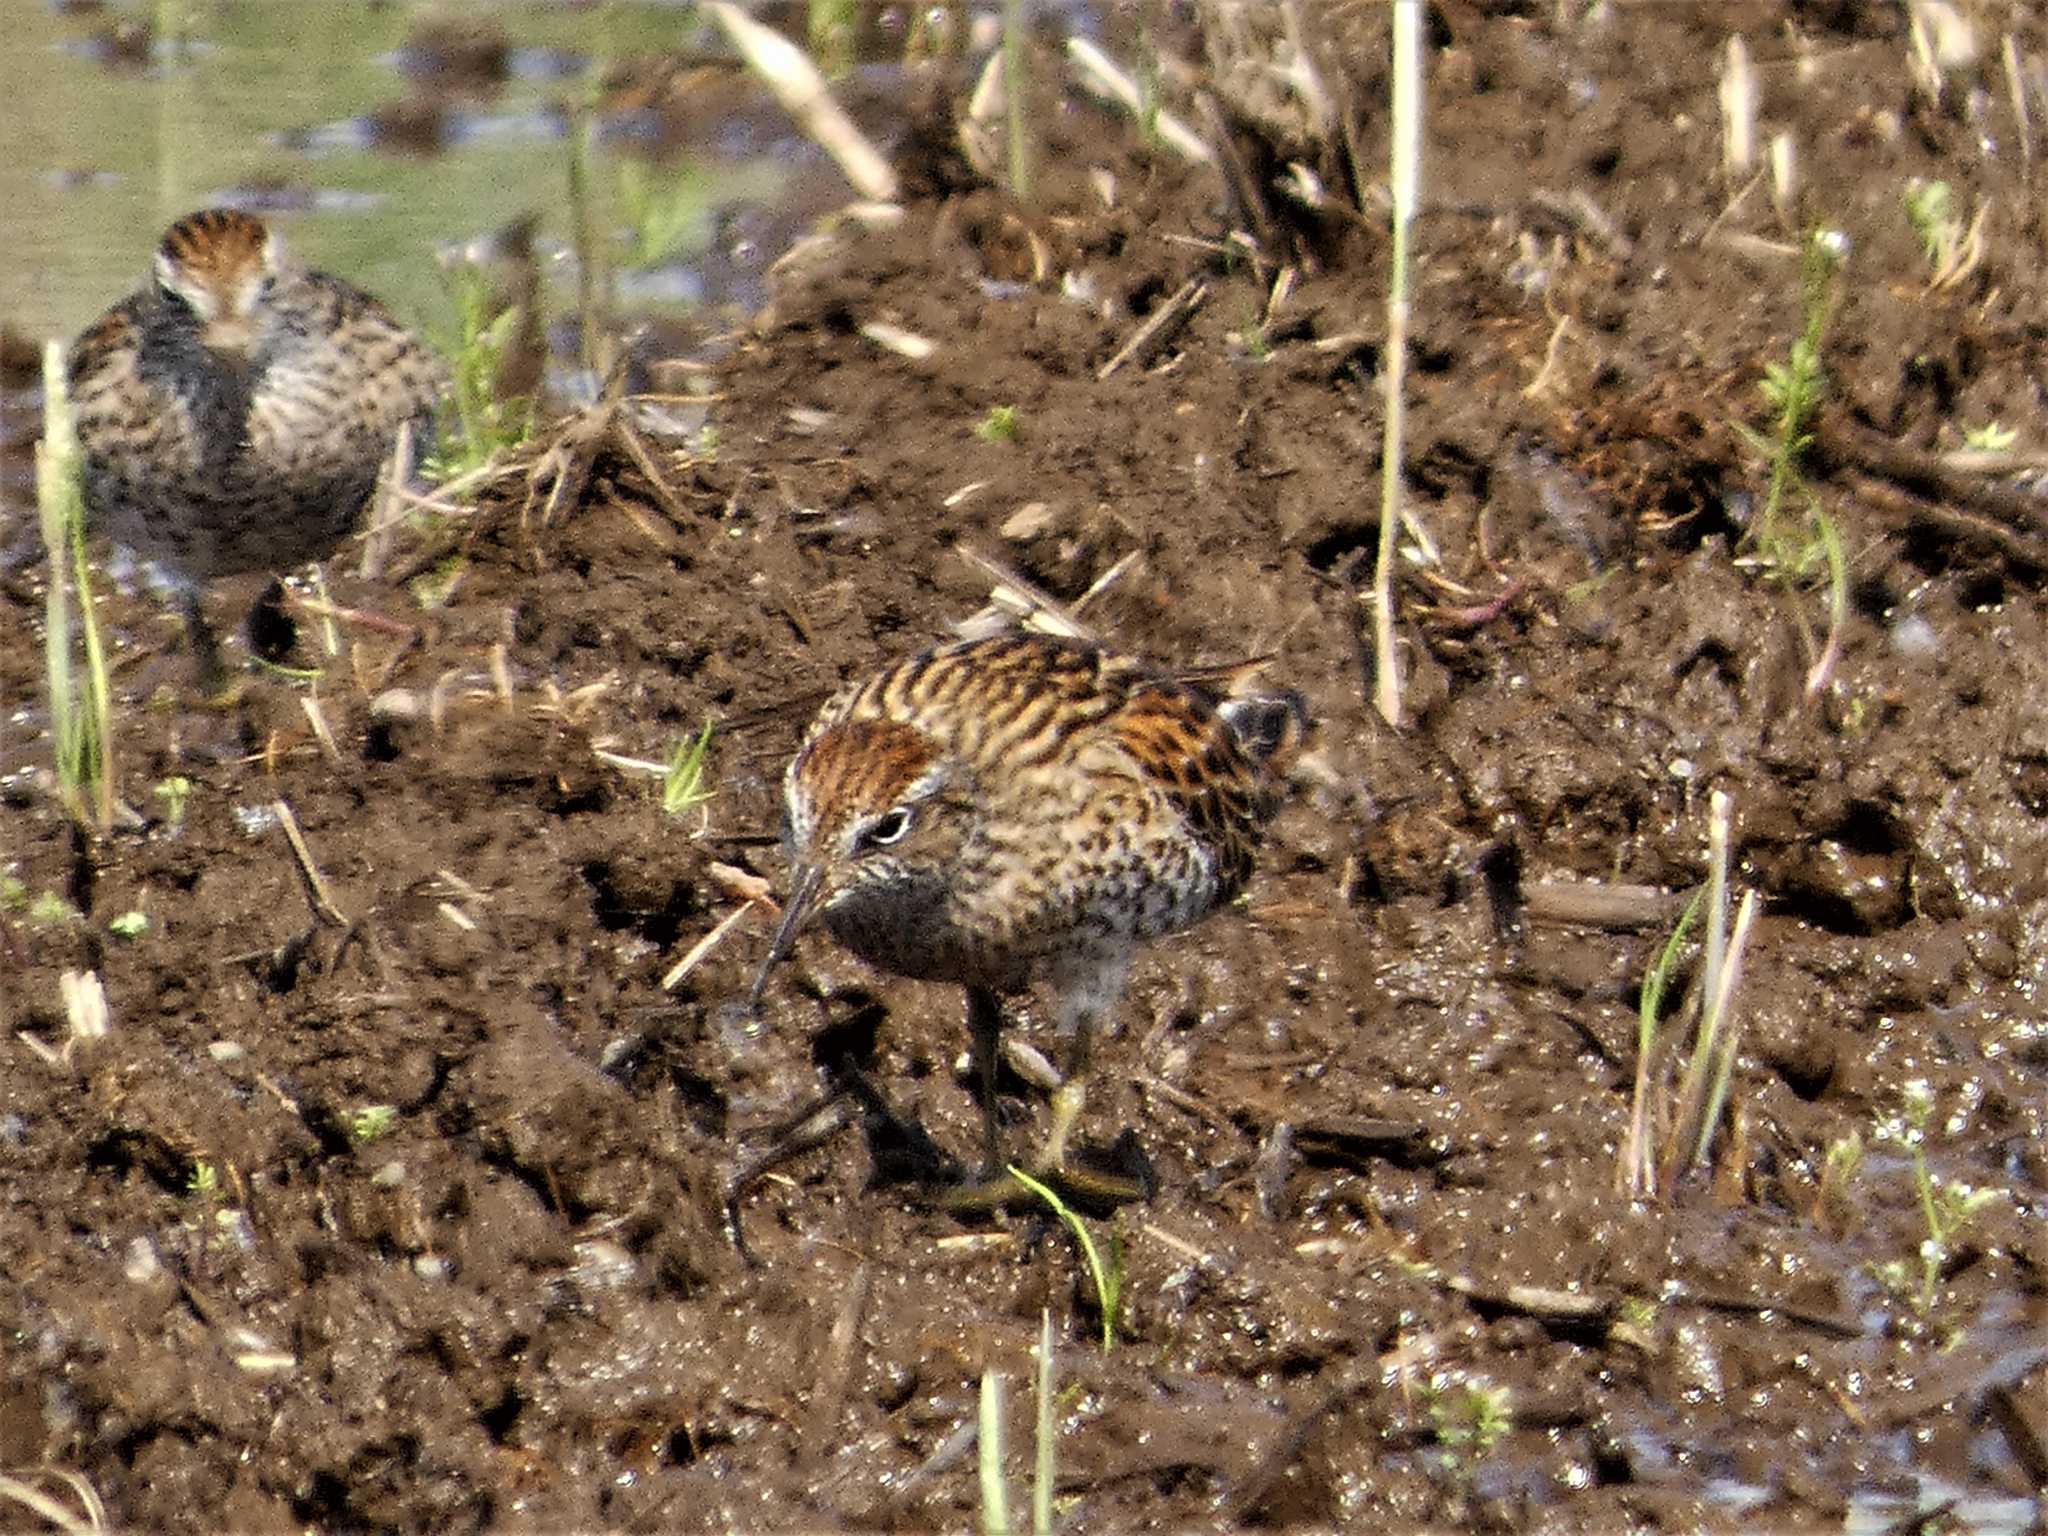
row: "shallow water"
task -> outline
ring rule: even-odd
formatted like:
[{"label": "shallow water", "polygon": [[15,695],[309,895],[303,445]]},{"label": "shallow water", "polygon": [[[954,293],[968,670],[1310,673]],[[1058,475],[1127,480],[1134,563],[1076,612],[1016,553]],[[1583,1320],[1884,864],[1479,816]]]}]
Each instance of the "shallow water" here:
[{"label": "shallow water", "polygon": [[[307,263],[337,272],[379,294],[410,323],[444,334],[453,314],[433,252],[531,212],[541,215],[537,243],[545,255],[569,244],[567,112],[606,60],[700,43],[691,8],[672,0],[618,0],[600,7],[537,6],[493,10],[512,43],[501,81],[469,92],[407,70],[401,49],[429,6],[312,5],[295,0],[185,6],[191,31],[181,46],[155,37],[124,60],[107,40],[116,27],[141,27],[153,8],[109,8],[80,15],[28,0],[6,0],[10,40],[0,55],[0,201],[12,239],[0,272],[0,322],[29,337],[70,336],[143,278],[157,233],[176,216],[207,203],[234,202],[277,222]],[[414,100],[440,107],[432,152],[378,147],[374,113]],[[707,177],[678,157],[660,167],[660,176],[692,178],[685,250],[711,238],[710,209],[732,189],[733,177]],[[616,158],[600,151],[597,196],[617,203]],[[738,185],[757,196],[774,183],[758,169],[738,172]],[[628,142],[631,124],[613,120],[611,144]]]}]

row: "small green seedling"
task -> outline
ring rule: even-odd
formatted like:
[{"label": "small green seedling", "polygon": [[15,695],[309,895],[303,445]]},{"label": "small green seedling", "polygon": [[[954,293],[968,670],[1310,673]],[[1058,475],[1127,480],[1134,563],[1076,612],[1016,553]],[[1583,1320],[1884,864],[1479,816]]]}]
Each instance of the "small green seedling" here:
[{"label": "small green seedling", "polygon": [[432,569],[414,578],[409,584],[409,589],[422,609],[431,611],[447,605],[466,570],[466,557],[458,551],[451,554]]},{"label": "small green seedling", "polygon": [[78,917],[78,913],[65,899],[53,891],[44,891],[37,894],[30,902],[26,914],[28,922],[34,927],[53,927],[70,923]]},{"label": "small green seedling", "polygon": [[713,722],[708,716],[701,731],[694,739],[685,738],[679,741],[670,756],[662,780],[662,804],[665,814],[671,817],[680,817],[712,800],[717,793],[708,787],[708,751],[714,732]]},{"label": "small green seedling", "polygon": [[388,1104],[375,1104],[361,1107],[351,1112],[347,1118],[347,1127],[350,1140],[358,1145],[365,1145],[385,1135],[395,1125],[397,1113],[395,1106]]},{"label": "small green seedling", "polygon": [[1688,902],[1645,975],[1639,998],[1636,1069],[1630,1128],[1621,1148],[1621,1187],[1633,1195],[1648,1195],[1657,1188],[1654,1118],[1659,1107],[1653,1091],[1662,1085],[1652,1077],[1666,994],[1678,973],[1690,934],[1708,895],[1704,886]]},{"label": "small green seedling", "polygon": [[1074,1235],[1096,1291],[1102,1322],[1102,1346],[1105,1354],[1112,1350],[1120,1307],[1122,1272],[1118,1255],[1113,1248],[1110,1260],[1105,1262],[1085,1221],[1065,1203],[1050,1186],[1012,1166],[1007,1170],[1024,1188],[1045,1202],[1055,1215]]},{"label": "small green seedling", "polygon": [[1654,1356],[1658,1349],[1656,1338],[1658,1310],[1654,1302],[1640,1295],[1627,1295],[1621,1299],[1607,1327],[1606,1342],[1612,1345],[1625,1345],[1637,1350],[1646,1356]]},{"label": "small green seedling", "polygon": [[1934,291],[1954,286],[1978,266],[1984,254],[1984,229],[1991,204],[1983,203],[1966,226],[1958,210],[1952,190],[1948,182],[1915,178],[1906,184],[1902,197],[1907,218],[1920,239],[1929,270],[1928,287]]},{"label": "small green seedling", "polygon": [[1915,1080],[1904,1085],[1900,1112],[1878,1123],[1875,1139],[1904,1147],[1911,1161],[1925,1235],[1919,1246],[1917,1285],[1909,1264],[1897,1259],[1873,1267],[1876,1275],[1895,1295],[1903,1296],[1923,1319],[1933,1312],[1940,1283],[1959,1236],[1987,1206],[2009,1195],[2005,1189],[1976,1187],[1962,1181],[1936,1181],[1927,1159],[1927,1143],[1936,1108],[1932,1088],[1923,1080]]},{"label": "small green seedling", "polygon": [[1016,406],[1001,405],[992,407],[987,414],[973,429],[976,436],[988,443],[1004,443],[1016,441],[1018,433],[1018,412]]},{"label": "small green seedling", "polygon": [[1830,1142],[1824,1152],[1814,1199],[1814,1214],[1816,1218],[1842,1204],[1861,1167],[1865,1149],[1861,1132],[1851,1131]]},{"label": "small green seedling", "polygon": [[534,403],[530,398],[500,399],[496,390],[501,366],[524,317],[516,306],[491,315],[493,301],[490,281],[477,266],[455,267],[448,281],[457,324],[449,351],[453,387],[439,427],[435,450],[423,469],[429,480],[445,482],[477,470],[524,441],[533,425]]},{"label": "small green seedling", "polygon": [[173,833],[181,828],[193,790],[192,782],[184,776],[170,776],[152,785],[152,795],[164,806],[165,824]]},{"label": "small green seedling", "polygon": [[1947,181],[1916,178],[1909,179],[1902,193],[1902,199],[1907,218],[1920,239],[1930,268],[1939,269],[1946,254],[1952,251],[1961,234],[1961,225],[1955,214],[1952,190]]},{"label": "small green seedling", "polygon": [[220,1204],[226,1196],[217,1165],[206,1159],[194,1160],[186,1185],[187,1192],[208,1205]]},{"label": "small green seedling", "polygon": [[1847,242],[1835,231],[1815,230],[1803,240],[1800,270],[1802,327],[1783,362],[1767,362],[1759,390],[1776,420],[1768,435],[1743,427],[1737,428],[1767,462],[1769,473],[1765,502],[1750,535],[1761,554],[1769,561],[1782,562],[1780,515],[1787,500],[1805,488],[1801,473],[1805,456],[1814,441],[1814,429],[1827,384],[1820,350],[1833,307],[1834,281],[1844,258]]},{"label": "small green seedling", "polygon": [[1432,1379],[1424,1393],[1433,1436],[1447,1454],[1447,1462],[1454,1470],[1469,1471],[1476,1462],[1488,1455],[1513,1428],[1511,1388],[1479,1378],[1449,1378],[1441,1376]]},{"label": "small green seedling", "polygon": [[139,938],[148,929],[149,919],[146,913],[140,910],[130,910],[117,915],[108,921],[108,929],[114,936],[127,940]]},{"label": "small green seedling", "polygon": [[1784,564],[1780,547],[1784,540],[1781,517],[1786,500],[1803,487],[1802,467],[1814,439],[1814,428],[1827,385],[1821,358],[1821,343],[1829,310],[1833,264],[1817,234],[1805,241],[1806,259],[1802,262],[1803,327],[1783,362],[1766,362],[1759,391],[1776,420],[1769,436],[1749,433],[1751,444],[1767,457],[1769,472],[1765,503],[1756,523],[1755,542],[1767,559]]},{"label": "small green seedling", "polygon": [[851,0],[807,0],[807,47],[812,58],[827,79],[837,81],[851,73],[857,61],[856,53],[860,20],[858,6]]},{"label": "small green seedling", "polygon": [[1269,360],[1273,353],[1273,344],[1263,311],[1254,305],[1245,323],[1239,327],[1238,335],[1247,355],[1254,361],[1263,363]]},{"label": "small green seedling", "polygon": [[1649,1298],[1637,1295],[1630,1295],[1623,1298],[1618,1310],[1619,1318],[1631,1326],[1647,1330],[1655,1325],[1659,1310],[1656,1303]]},{"label": "small green seedling", "polygon": [[1962,435],[1966,447],[1975,451],[2002,452],[2012,449],[2018,438],[2018,432],[1995,420],[1976,427],[1964,427]]},{"label": "small green seedling", "polygon": [[[1820,348],[1833,307],[1834,283],[1848,246],[1839,232],[1818,229],[1804,239],[1800,271],[1802,328],[1784,361],[1766,363],[1759,389],[1776,422],[1768,435],[1738,424],[1738,431],[1767,463],[1764,503],[1747,535],[1754,559],[1770,577],[1790,586],[1825,575],[1829,623],[1824,641],[1816,644],[1796,606],[1794,611],[1814,659],[1807,678],[1806,698],[1815,698],[1826,685],[1838,657],[1848,608],[1847,560],[1837,527],[1803,477],[1806,457],[1812,445],[1827,384]],[[1788,511],[1795,500],[1806,514],[1795,524]]]}]

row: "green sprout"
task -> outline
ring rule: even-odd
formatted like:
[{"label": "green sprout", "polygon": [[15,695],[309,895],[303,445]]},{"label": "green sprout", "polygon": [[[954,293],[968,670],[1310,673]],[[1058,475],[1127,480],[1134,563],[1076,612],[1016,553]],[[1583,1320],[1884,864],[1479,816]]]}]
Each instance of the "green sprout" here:
[{"label": "green sprout", "polygon": [[1085,1221],[1065,1203],[1051,1187],[1011,1165],[1008,1171],[1024,1188],[1042,1200],[1074,1236],[1095,1289],[1102,1322],[1102,1348],[1106,1354],[1113,1348],[1120,1304],[1123,1275],[1118,1255],[1113,1248],[1110,1260],[1106,1263]]},{"label": "green sprout", "polygon": [[114,936],[127,940],[139,938],[149,927],[149,919],[146,913],[140,910],[129,910],[110,919],[107,926]]},{"label": "green sprout", "polygon": [[1962,434],[1965,446],[1975,451],[2002,452],[2012,449],[2018,437],[2018,432],[1994,420],[1979,426],[1964,428]]},{"label": "green sprout", "polygon": [[1814,440],[1814,428],[1827,387],[1821,358],[1823,337],[1833,308],[1834,280],[1842,261],[1843,241],[1830,231],[1814,231],[1803,241],[1800,271],[1802,327],[1783,362],[1766,363],[1759,389],[1776,422],[1769,436],[1745,429],[1744,434],[1765,457],[1770,468],[1765,503],[1754,530],[1754,541],[1767,560],[1782,561],[1779,547],[1786,539],[1779,520],[1787,499],[1804,490],[1802,463]]},{"label": "green sprout", "polygon": [[37,894],[29,903],[26,913],[27,921],[34,927],[52,927],[67,924],[76,919],[79,914],[64,898],[53,891],[44,891]]},{"label": "green sprout", "polygon": [[1984,229],[1991,204],[1981,203],[1974,217],[1965,225],[1948,182],[1915,178],[1908,181],[1902,195],[1906,216],[1920,240],[1929,270],[1928,289],[1937,290],[1953,287],[1978,266],[1984,254]]},{"label": "green sprout", "polygon": [[199,1159],[194,1161],[186,1183],[187,1192],[208,1205],[220,1203],[226,1197],[217,1165],[207,1159]]},{"label": "green sprout", "polygon": [[409,589],[423,610],[434,610],[447,605],[466,570],[466,557],[458,550],[448,556],[432,569],[414,578],[409,584]]},{"label": "green sprout", "polygon": [[1246,353],[1253,361],[1262,363],[1270,360],[1273,353],[1273,345],[1264,310],[1254,302],[1248,308],[1247,320],[1239,329],[1238,334]]},{"label": "green sprout", "polygon": [[365,1145],[385,1135],[396,1124],[397,1108],[389,1104],[375,1104],[361,1107],[351,1112],[347,1118],[347,1132],[350,1140],[357,1145]]},{"label": "green sprout", "polygon": [[448,279],[457,326],[450,352],[453,388],[439,428],[435,451],[424,466],[427,478],[442,483],[477,470],[524,441],[533,429],[534,401],[530,398],[500,399],[496,390],[501,367],[524,317],[517,305],[492,315],[493,294],[489,277],[474,264],[456,266]]},{"label": "green sprout", "polygon": [[1816,1217],[1846,1201],[1848,1188],[1861,1168],[1865,1149],[1860,1132],[1852,1131],[1828,1143],[1824,1153],[1814,1198],[1814,1210]]},{"label": "green sprout", "polygon": [[716,792],[708,787],[707,757],[714,730],[713,721],[708,716],[702,730],[694,739],[682,738],[673,750],[662,778],[662,805],[666,815],[679,818],[715,798]]},{"label": "green sprout", "polygon": [[1607,1329],[1606,1340],[1611,1345],[1626,1345],[1646,1355],[1653,1355],[1657,1352],[1656,1331],[1659,1310],[1654,1302],[1640,1295],[1624,1295],[1619,1301]]},{"label": "green sprout", "polygon": [[1911,1161],[1925,1235],[1920,1244],[1917,1286],[1905,1261],[1891,1261],[1874,1267],[1878,1277],[1894,1294],[1904,1296],[1920,1316],[1928,1317],[1934,1309],[1940,1282],[1959,1236],[1989,1204],[2008,1196],[2004,1189],[1976,1187],[1961,1181],[1937,1181],[1932,1175],[1926,1151],[1929,1129],[1934,1120],[1936,1105],[1932,1090],[1925,1081],[1916,1079],[1903,1086],[1901,1111],[1878,1124],[1876,1139],[1904,1146]]},{"label": "green sprout", "polygon": [[1140,96],[1138,119],[1141,143],[1150,151],[1155,151],[1165,142],[1161,127],[1164,99],[1160,51],[1154,41],[1149,24],[1140,23],[1138,58],[1138,81]]},{"label": "green sprout", "polygon": [[[1741,1027],[1733,1005],[1757,909],[1756,891],[1744,892],[1731,921],[1730,856],[1734,810],[1730,796],[1717,789],[1709,799],[1707,884],[1690,902],[1645,979],[1639,1011],[1637,1068],[1630,1125],[1621,1147],[1617,1187],[1631,1196],[1672,1195],[1687,1174],[1704,1166],[1727,1105]],[[1676,1074],[1656,1059],[1659,1016],[1690,928],[1696,920],[1703,922],[1695,1009],[1689,1002],[1687,1016],[1696,1016],[1689,1056]],[[1661,1150],[1654,1150],[1657,1121],[1664,1126]]]},{"label": "green sprout", "polygon": [[181,828],[193,789],[191,780],[183,776],[170,776],[152,785],[152,795],[163,804],[167,828],[175,832]]},{"label": "green sprout", "polygon": [[1426,1386],[1424,1393],[1433,1435],[1447,1453],[1451,1467],[1466,1470],[1490,1453],[1513,1428],[1511,1388],[1478,1378],[1451,1379],[1439,1375]]},{"label": "green sprout", "polygon": [[1930,268],[1939,270],[1946,254],[1954,249],[1961,232],[1961,224],[1955,212],[1951,186],[1944,180],[1927,180],[1917,177],[1909,179],[1901,195],[1907,218],[1920,239]]},{"label": "green sprout", "polygon": [[1018,412],[1016,407],[1011,405],[998,405],[990,408],[987,414],[973,429],[975,435],[984,441],[991,443],[1014,442],[1018,434]]},{"label": "green sprout", "polygon": [[1657,1187],[1653,1128],[1652,1070],[1666,994],[1678,971],[1690,931],[1698,918],[1707,894],[1704,886],[1690,899],[1645,975],[1639,998],[1636,1071],[1630,1128],[1622,1148],[1622,1185],[1632,1194],[1648,1194]]},{"label": "green sprout", "polygon": [[[1833,307],[1834,285],[1847,243],[1837,231],[1811,232],[1803,243],[1800,269],[1802,326],[1784,361],[1766,363],[1759,389],[1775,420],[1768,435],[1739,424],[1737,429],[1767,464],[1765,500],[1747,536],[1756,560],[1771,577],[1792,586],[1825,574],[1829,623],[1824,641],[1816,644],[1796,606],[1794,612],[1813,661],[1806,680],[1806,698],[1817,697],[1830,676],[1839,653],[1848,607],[1848,564],[1838,529],[1806,482],[1803,473],[1827,387],[1820,349]],[[1796,499],[1806,512],[1799,526],[1789,526],[1788,507]]]}]

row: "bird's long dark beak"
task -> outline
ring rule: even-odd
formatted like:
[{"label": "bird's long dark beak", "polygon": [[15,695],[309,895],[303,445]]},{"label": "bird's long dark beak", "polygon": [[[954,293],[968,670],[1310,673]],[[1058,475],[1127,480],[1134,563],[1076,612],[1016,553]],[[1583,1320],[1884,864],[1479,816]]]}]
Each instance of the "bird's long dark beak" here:
[{"label": "bird's long dark beak", "polygon": [[784,906],[783,916],[748,997],[748,1013],[758,1013],[770,971],[792,946],[811,914],[822,884],[823,868],[818,865],[800,864],[793,869],[790,894]]}]

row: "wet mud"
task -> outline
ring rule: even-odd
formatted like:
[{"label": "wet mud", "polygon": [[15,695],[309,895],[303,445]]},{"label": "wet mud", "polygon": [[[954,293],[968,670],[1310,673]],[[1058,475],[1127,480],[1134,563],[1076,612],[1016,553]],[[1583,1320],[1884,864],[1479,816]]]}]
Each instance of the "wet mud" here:
[{"label": "wet mud", "polygon": [[[1428,206],[1418,227],[1409,495],[1442,560],[1404,559],[1397,600],[1408,719],[1392,730],[1371,706],[1369,579],[1378,526],[1386,246],[1377,219],[1330,215],[1290,252],[1234,249],[1219,185],[1081,97],[1063,98],[1030,210],[972,177],[932,131],[900,224],[818,240],[778,267],[770,303],[671,392],[550,431],[471,511],[405,530],[380,580],[334,562],[340,654],[300,603],[295,660],[324,668],[314,687],[259,674],[230,710],[194,705],[173,621],[144,595],[111,595],[121,793],[140,823],[80,836],[50,790],[38,566],[0,570],[0,876],[0,1467],[76,1470],[122,1526],[192,1529],[959,1528],[978,1517],[971,1434],[983,1371],[1010,1379],[1013,1473],[1024,1481],[1040,1313],[1056,1337],[1058,1499],[1073,1528],[1839,1529],[1954,1504],[1948,1518],[2023,1528],[2044,1473],[2048,891],[2048,544],[2033,490],[1941,457],[1991,420],[2038,440],[2043,229],[1993,43],[1935,105],[1911,86],[1904,15],[1881,6],[1610,6],[1579,27],[1542,8],[1444,4],[1433,34]],[[881,977],[813,935],[773,980],[758,1030],[732,1024],[773,923],[757,905],[671,990],[663,977],[763,879],[779,883],[777,780],[811,710],[842,680],[943,635],[990,599],[964,541],[1070,603],[1133,555],[1085,617],[1121,644],[1179,666],[1265,657],[1315,720],[1246,900],[1143,955],[1098,1056],[1083,1138],[1136,1136],[1158,1192],[1095,1223],[1123,1272],[1116,1346],[1070,1235],[1044,1212],[950,1216],[917,1179],[979,1144],[958,990]],[[1735,883],[1762,901],[1742,976],[1731,1111],[1707,1168],[1651,1198],[1621,1192],[1642,981],[1704,866],[1713,791],[1735,801]],[[1823,349],[1831,386],[1807,480],[1840,529],[1850,579],[1839,657],[1811,697],[1826,588],[1741,559],[1763,487],[1761,373],[1800,329],[1799,243],[1809,222],[1850,237]],[[1721,179],[1714,79],[1736,24],[1761,65],[1764,122],[1802,145],[1805,189],[1785,212]],[[1940,290],[1900,202],[1912,175],[1991,207],[1981,260]],[[713,801],[672,819],[643,771],[711,719]],[[1925,1272],[1917,1156],[1935,1181],[1995,1190]],[[1155,356],[1100,374],[1146,315],[1191,281],[1205,296]],[[827,1135],[727,1192],[806,1111],[857,1088]],[[92,970],[105,986],[110,1032],[69,1041],[61,978]],[[1020,1137],[1046,1122],[1045,1094],[1006,1074],[1002,1102]],[[2015,12],[2023,61],[2048,38]]]}]

